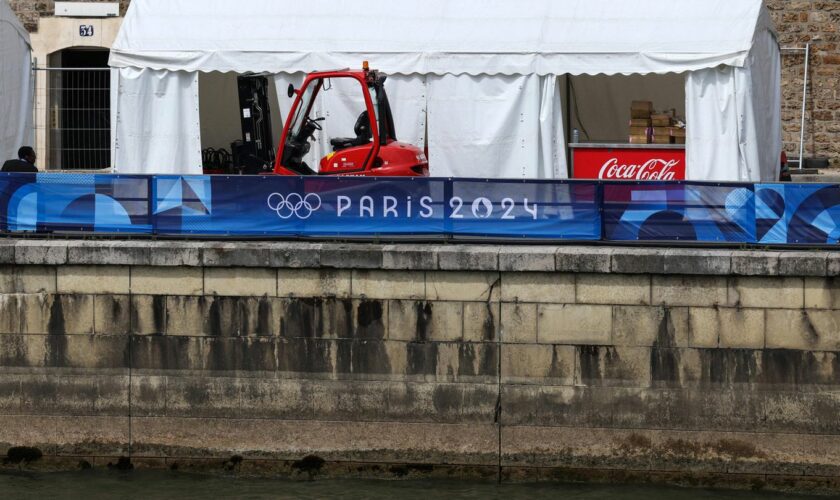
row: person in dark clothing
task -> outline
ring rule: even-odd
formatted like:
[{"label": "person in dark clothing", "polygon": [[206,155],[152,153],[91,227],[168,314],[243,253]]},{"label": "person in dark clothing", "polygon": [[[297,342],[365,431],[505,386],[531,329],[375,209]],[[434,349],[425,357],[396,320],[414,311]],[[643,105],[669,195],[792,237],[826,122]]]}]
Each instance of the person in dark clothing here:
[{"label": "person in dark clothing", "polygon": [[35,162],[37,158],[34,149],[25,145],[18,150],[18,159],[9,160],[4,163],[2,168],[0,171],[5,172],[32,173],[37,173],[38,171]]}]

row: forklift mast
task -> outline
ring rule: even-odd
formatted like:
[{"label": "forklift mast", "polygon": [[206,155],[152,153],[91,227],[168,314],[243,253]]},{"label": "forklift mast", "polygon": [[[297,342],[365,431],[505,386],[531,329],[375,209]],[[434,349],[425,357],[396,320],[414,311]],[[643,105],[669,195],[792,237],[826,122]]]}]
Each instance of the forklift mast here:
[{"label": "forklift mast", "polygon": [[246,174],[258,174],[272,169],[275,157],[269,100],[269,89],[268,80],[265,76],[255,75],[245,75],[237,77],[239,100],[239,106],[242,134],[241,142],[237,141],[233,146],[234,163]]}]

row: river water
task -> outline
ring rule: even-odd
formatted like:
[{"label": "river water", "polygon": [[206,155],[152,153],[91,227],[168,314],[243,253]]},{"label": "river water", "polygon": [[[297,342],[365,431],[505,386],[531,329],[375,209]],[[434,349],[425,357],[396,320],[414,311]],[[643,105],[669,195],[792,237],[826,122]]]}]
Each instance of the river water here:
[{"label": "river water", "polygon": [[418,500],[441,499],[555,499],[588,500],[592,499],[631,500],[683,499],[688,500],[736,500],[811,498],[811,497],[749,492],[687,489],[662,487],[604,485],[532,484],[501,485],[461,481],[419,480],[392,481],[342,480],[299,481],[218,477],[159,471],[135,471],[130,473],[105,471],[83,471],[71,473],[0,473],[0,499],[35,499],[72,498],[97,499],[175,499],[179,500],[213,498],[260,499],[343,498]]}]

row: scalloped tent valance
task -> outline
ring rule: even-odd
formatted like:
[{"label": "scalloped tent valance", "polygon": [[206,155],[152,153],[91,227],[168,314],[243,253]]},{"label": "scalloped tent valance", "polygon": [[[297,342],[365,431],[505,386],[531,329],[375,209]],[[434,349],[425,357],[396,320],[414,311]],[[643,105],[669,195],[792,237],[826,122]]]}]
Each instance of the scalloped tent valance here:
[{"label": "scalloped tent valance", "polygon": [[374,66],[390,74],[473,75],[623,74],[680,73],[724,65],[742,67],[758,33],[775,30],[762,0],[712,0],[702,1],[637,0],[629,3],[612,0],[398,0],[313,0],[305,2],[290,0],[146,0],[132,3],[111,52],[110,66],[180,71],[263,72],[306,72],[318,69],[359,66],[361,60],[370,60]]}]

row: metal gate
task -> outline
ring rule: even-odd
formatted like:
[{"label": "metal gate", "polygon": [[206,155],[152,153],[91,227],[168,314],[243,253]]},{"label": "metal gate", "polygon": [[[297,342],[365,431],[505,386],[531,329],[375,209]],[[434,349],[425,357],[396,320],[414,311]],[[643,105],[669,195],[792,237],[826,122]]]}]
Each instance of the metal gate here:
[{"label": "metal gate", "polygon": [[110,112],[110,68],[70,68],[34,67],[36,94],[39,98],[35,120],[36,132],[45,135],[38,143],[41,150],[39,163],[48,170],[94,170],[111,169],[110,146],[111,123]]}]

